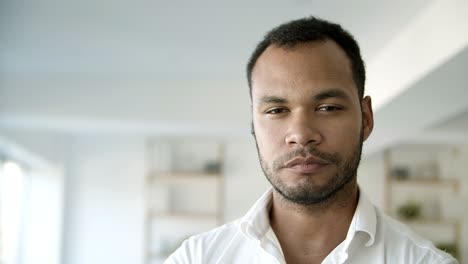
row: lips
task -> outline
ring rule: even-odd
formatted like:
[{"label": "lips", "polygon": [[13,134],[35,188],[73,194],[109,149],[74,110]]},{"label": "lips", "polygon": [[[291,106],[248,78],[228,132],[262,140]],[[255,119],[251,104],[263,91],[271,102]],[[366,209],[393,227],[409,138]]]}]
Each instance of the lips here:
[{"label": "lips", "polygon": [[308,156],[310,157],[297,157],[286,163],[285,168],[286,168],[295,172],[300,173],[305,173],[310,174],[319,172],[322,169],[326,166],[330,164],[329,163],[319,159],[312,156]]}]

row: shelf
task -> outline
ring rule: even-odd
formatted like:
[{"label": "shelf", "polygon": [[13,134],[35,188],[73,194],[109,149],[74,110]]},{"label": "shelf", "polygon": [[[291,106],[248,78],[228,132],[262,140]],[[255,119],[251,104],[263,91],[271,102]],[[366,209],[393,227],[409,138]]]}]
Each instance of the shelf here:
[{"label": "shelf", "polygon": [[[386,213],[406,225],[419,234],[435,242],[442,242],[452,244],[459,248],[461,244],[461,231],[463,223],[458,217],[450,217],[447,210],[440,210],[450,201],[445,199],[445,195],[453,197],[460,193],[460,180],[457,178],[443,178],[437,177],[427,178],[430,176],[435,176],[446,175],[451,172],[447,171],[444,163],[447,153],[445,149],[440,152],[429,149],[427,145],[418,146],[404,145],[405,144],[387,149],[384,154],[385,185],[384,190],[384,204]],[[402,206],[409,204],[413,200],[418,201],[418,205],[421,217],[413,220],[408,220],[399,217],[396,211]],[[405,174],[406,178],[400,179],[394,172],[400,167]],[[436,216],[436,208],[438,212]],[[429,176],[425,178],[422,176]]]},{"label": "shelf", "polygon": [[453,188],[454,191],[458,191],[459,185],[459,184],[458,180],[452,179],[400,179],[395,179],[391,177],[390,178],[389,182],[392,184],[405,185],[412,185],[420,187],[421,186],[445,186]]},{"label": "shelf", "polygon": [[413,225],[438,225],[455,226],[459,225],[459,221],[452,219],[423,219],[407,220],[399,218],[395,218],[402,222],[406,224]]},{"label": "shelf", "polygon": [[179,238],[184,238],[207,231],[223,223],[225,192],[223,171],[224,153],[224,146],[223,142],[193,138],[185,140],[181,138],[148,139],[147,144],[147,167],[145,183],[145,264],[163,263],[168,256],[167,249],[175,250],[171,242],[178,242]]}]

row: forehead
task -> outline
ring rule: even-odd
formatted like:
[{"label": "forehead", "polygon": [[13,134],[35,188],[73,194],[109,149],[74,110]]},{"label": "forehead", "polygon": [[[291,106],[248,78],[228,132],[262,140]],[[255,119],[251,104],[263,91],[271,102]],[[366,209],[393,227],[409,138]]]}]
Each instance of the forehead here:
[{"label": "forehead", "polygon": [[261,96],[266,92],[294,92],[298,87],[321,88],[343,88],[357,97],[357,90],[352,73],[351,62],[344,50],[333,41],[329,40],[303,43],[298,44],[291,47],[285,47],[273,45],[267,48],[258,59],[252,72],[252,96],[260,95]]}]

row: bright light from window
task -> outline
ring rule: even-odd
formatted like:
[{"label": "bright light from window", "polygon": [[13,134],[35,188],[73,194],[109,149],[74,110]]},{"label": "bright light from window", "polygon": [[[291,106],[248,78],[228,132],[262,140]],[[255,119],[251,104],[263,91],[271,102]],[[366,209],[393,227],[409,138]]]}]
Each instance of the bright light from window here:
[{"label": "bright light from window", "polygon": [[0,212],[1,256],[1,263],[9,264],[13,264],[17,263],[18,257],[18,251],[20,231],[21,221],[22,197],[24,179],[22,170],[16,163],[8,161],[3,164],[0,174]]}]

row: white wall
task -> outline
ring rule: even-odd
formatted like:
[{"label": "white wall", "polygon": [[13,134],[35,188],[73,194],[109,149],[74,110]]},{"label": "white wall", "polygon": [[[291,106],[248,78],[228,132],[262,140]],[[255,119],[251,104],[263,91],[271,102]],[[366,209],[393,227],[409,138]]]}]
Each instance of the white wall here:
[{"label": "white wall", "polygon": [[359,185],[363,193],[378,207],[384,210],[384,183],[385,179],[384,162],[383,156],[381,153],[377,153],[370,156],[363,157],[359,168],[357,177]]},{"label": "white wall", "polygon": [[225,221],[228,222],[240,217],[244,215],[254,203],[270,185],[266,179],[260,167],[257,152],[253,138],[247,141],[233,141],[228,144],[226,156],[225,177],[226,190]]},{"label": "white wall", "polygon": [[73,145],[73,154],[71,165],[71,176],[68,183],[67,194],[67,217],[65,254],[63,264],[77,264],[110,263],[119,264],[142,263],[143,257],[143,214],[144,198],[143,194],[144,172],[144,141],[139,139],[115,136],[84,136],[76,139]]},{"label": "white wall", "polygon": [[29,172],[27,176],[28,180],[26,206],[24,222],[24,235],[23,233],[24,242],[22,250],[23,255],[21,263],[26,264],[44,263],[53,264],[57,264],[61,263],[62,224],[63,214],[62,216],[63,200],[63,180],[61,171],[48,171],[46,172]]}]

